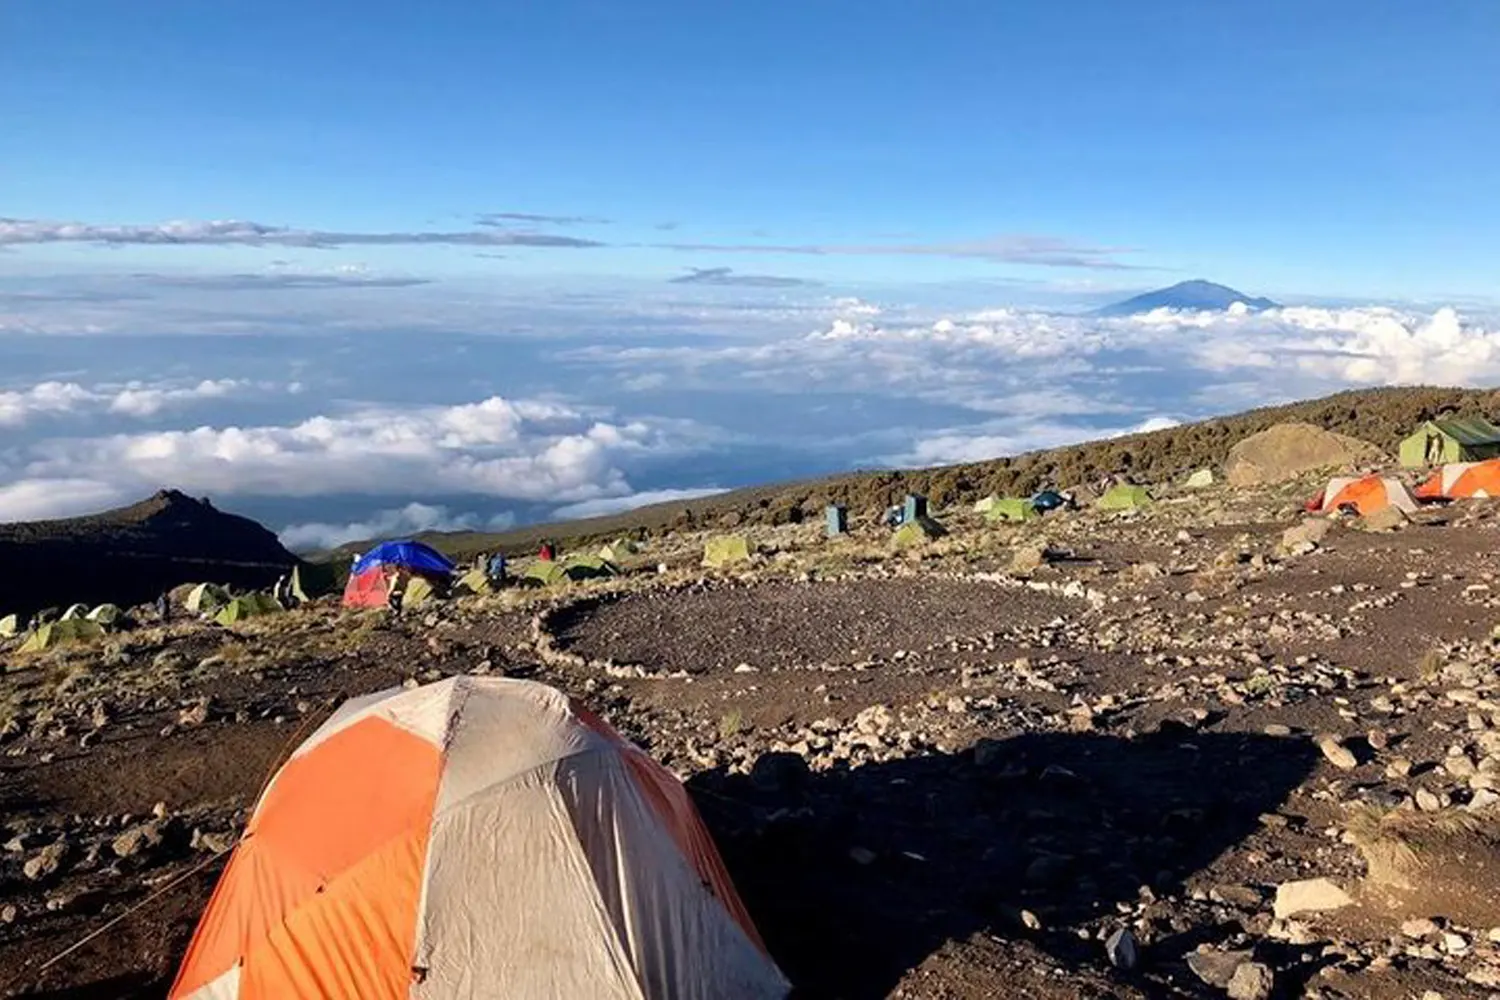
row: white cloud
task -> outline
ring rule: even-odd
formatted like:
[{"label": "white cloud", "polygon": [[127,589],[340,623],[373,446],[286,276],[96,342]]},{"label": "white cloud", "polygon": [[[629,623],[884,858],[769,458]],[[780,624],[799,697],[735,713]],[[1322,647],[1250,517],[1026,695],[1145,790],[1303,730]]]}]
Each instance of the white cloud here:
[{"label": "white cloud", "polygon": [[506,512],[486,518],[471,512],[455,513],[445,506],[413,502],[399,508],[383,510],[363,520],[341,524],[322,522],[311,522],[288,526],[280,532],[280,539],[287,548],[299,552],[326,550],[354,541],[382,538],[393,538],[430,531],[491,530],[504,530],[514,525],[514,515]]},{"label": "white cloud", "polygon": [[[696,427],[683,421],[608,421],[597,412],[547,401],[494,398],[457,406],[372,407],[337,416],[321,415],[290,425],[212,427],[46,440],[0,457],[0,480],[35,483],[87,480],[107,482],[117,493],[146,492],[170,485],[198,495],[259,495],[305,497],[342,493],[374,496],[477,495],[527,501],[575,502],[631,494],[624,466],[634,458],[684,452],[701,443]],[[0,518],[26,517],[0,503]],[[37,505],[29,500],[24,509],[35,515]]]},{"label": "white cloud", "polygon": [[644,491],[621,497],[615,497],[584,501],[560,507],[553,512],[553,517],[563,520],[601,516],[618,513],[654,504],[697,499],[725,492],[722,488],[661,489]]},{"label": "white cloud", "polygon": [[101,411],[138,418],[155,416],[166,409],[207,400],[220,399],[250,387],[250,382],[234,379],[201,380],[195,384],[152,383],[132,382],[121,384],[103,384],[86,387],[76,382],[45,381],[25,389],[0,392],[0,426],[15,427],[23,425],[38,417],[53,417]]},{"label": "white cloud", "polygon": [[120,485],[81,475],[76,477],[24,479],[0,484],[0,522],[21,521],[67,517],[97,512],[142,498]]}]

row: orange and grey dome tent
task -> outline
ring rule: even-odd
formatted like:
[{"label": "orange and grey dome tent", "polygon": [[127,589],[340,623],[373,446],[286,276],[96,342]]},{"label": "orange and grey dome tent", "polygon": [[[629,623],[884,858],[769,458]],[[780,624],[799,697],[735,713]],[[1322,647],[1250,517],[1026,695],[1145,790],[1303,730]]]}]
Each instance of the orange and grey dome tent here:
[{"label": "orange and grey dome tent", "polygon": [[1422,499],[1450,499],[1500,497],[1500,458],[1476,462],[1447,464],[1435,471],[1430,478],[1415,490],[1415,495]]},{"label": "orange and grey dome tent", "polygon": [[790,985],[769,958],[684,787],[669,772],[567,696],[542,684],[508,679],[459,677],[409,690],[393,690],[350,700],[296,750],[263,792],[190,944],[170,997],[203,1000],[463,998],[634,1000],[785,997]]},{"label": "orange and grey dome tent", "polygon": [[1338,477],[1330,480],[1325,489],[1307,505],[1307,510],[1331,512],[1346,508],[1351,508],[1364,517],[1389,507],[1395,507],[1408,514],[1416,511],[1419,507],[1407,487],[1396,478],[1370,475],[1362,477]]}]

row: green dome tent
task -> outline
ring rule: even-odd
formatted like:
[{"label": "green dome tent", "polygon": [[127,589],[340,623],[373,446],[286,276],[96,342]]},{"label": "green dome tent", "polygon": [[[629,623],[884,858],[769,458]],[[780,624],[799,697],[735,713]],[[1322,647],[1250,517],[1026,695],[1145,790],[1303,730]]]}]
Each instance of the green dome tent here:
[{"label": "green dome tent", "polygon": [[711,538],[706,542],[703,560],[703,565],[712,568],[719,568],[736,563],[750,561],[751,554],[748,542],[743,535],[728,535]]},{"label": "green dome tent", "polygon": [[1035,507],[1029,500],[1016,498],[996,498],[985,512],[986,519],[992,522],[1022,522],[1036,519],[1040,516]]},{"label": "green dome tent", "polygon": [[435,599],[435,592],[432,584],[426,577],[415,575],[409,578],[401,592],[402,609],[419,607]]},{"label": "green dome tent", "polygon": [[482,569],[474,569],[463,575],[456,584],[456,589],[468,594],[477,595],[493,593],[494,587],[487,574]]},{"label": "green dome tent", "polygon": [[1143,508],[1153,502],[1145,487],[1122,484],[1113,487],[1100,498],[1097,504],[1099,509],[1110,511],[1131,511]]},{"label": "green dome tent", "polygon": [[998,496],[991,494],[974,503],[973,511],[980,514],[987,514],[1001,500]]},{"label": "green dome tent", "polygon": [[80,617],[43,625],[35,631],[20,648],[20,652],[36,652],[51,649],[61,645],[96,640],[104,635],[103,629],[96,623]]},{"label": "green dome tent", "polygon": [[551,586],[567,582],[568,576],[561,564],[553,560],[536,560],[526,567],[520,575],[521,579],[532,581],[544,586]]},{"label": "green dome tent", "polygon": [[67,608],[59,620],[65,621],[86,618],[90,609],[86,605],[79,603],[75,603]]},{"label": "green dome tent", "polygon": [[259,592],[234,598],[217,611],[213,618],[216,623],[227,626],[246,619],[283,612],[282,606],[268,595]]},{"label": "green dome tent", "polygon": [[216,584],[210,583],[200,583],[190,591],[184,605],[189,612],[196,613],[212,613],[221,609],[231,601],[230,595],[224,588]]},{"label": "green dome tent", "polygon": [[934,539],[941,537],[947,533],[941,524],[928,517],[920,516],[903,524],[893,533],[891,545],[899,550],[917,546]]},{"label": "green dome tent", "polygon": [[611,562],[597,555],[576,554],[563,560],[563,569],[571,580],[581,580],[605,577],[617,575],[618,570]]},{"label": "green dome tent", "polygon": [[107,628],[121,624],[125,614],[116,604],[106,603],[98,606],[88,613],[87,619]]}]

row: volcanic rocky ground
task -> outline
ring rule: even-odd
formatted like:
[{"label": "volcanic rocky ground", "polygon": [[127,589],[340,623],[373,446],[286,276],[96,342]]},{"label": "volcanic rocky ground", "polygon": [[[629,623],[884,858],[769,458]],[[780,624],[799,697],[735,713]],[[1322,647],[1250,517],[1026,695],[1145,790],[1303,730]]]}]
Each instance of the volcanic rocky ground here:
[{"label": "volcanic rocky ground", "polygon": [[453,601],[400,618],[319,605],[228,629],[188,621],[118,633],[102,644],[28,657],[5,651],[0,744],[0,994],[82,997],[161,997],[249,806],[279,759],[344,697],[463,672],[543,679],[579,696],[685,778],[773,954],[804,996],[825,998],[1500,997],[1500,659],[1497,507],[1483,501],[1427,512],[1388,531],[1302,518],[1294,502],[1308,484],[1169,496],[1143,516],[1061,512],[1036,525],[994,528],[967,513],[937,512],[953,533],[912,552],[894,552],[874,526],[829,543],[810,526],[755,529],[756,563],[713,574],[692,566],[702,537],[670,537],[640,554],[640,570],[611,581]]}]

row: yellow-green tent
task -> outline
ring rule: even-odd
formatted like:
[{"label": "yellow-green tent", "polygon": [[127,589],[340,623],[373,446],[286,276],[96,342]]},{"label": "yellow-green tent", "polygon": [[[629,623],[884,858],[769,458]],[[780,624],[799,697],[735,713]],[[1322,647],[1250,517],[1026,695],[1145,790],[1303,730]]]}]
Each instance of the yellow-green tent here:
[{"label": "yellow-green tent", "polygon": [[563,569],[570,579],[579,580],[617,575],[618,570],[611,562],[598,555],[576,554],[563,559]]},{"label": "yellow-green tent", "polygon": [[86,618],[90,609],[86,605],[79,603],[75,603],[67,608],[60,620],[65,621],[83,618]]},{"label": "yellow-green tent", "polygon": [[554,560],[534,560],[521,574],[521,579],[533,581],[544,586],[557,585],[567,581],[568,575],[561,564]]},{"label": "yellow-green tent", "polygon": [[106,603],[96,607],[87,614],[87,619],[107,628],[114,626],[119,623],[124,616],[123,612],[116,604]]},{"label": "yellow-green tent", "polygon": [[713,568],[719,568],[736,563],[750,561],[751,554],[748,542],[743,535],[728,535],[711,538],[706,542],[703,560],[704,565]]},{"label": "yellow-green tent", "polygon": [[483,570],[473,569],[461,577],[455,586],[458,590],[475,595],[493,593],[494,587],[488,576]]},{"label": "yellow-green tent", "polygon": [[927,517],[919,517],[902,524],[892,536],[892,546],[901,549],[917,546],[946,534],[946,530],[936,521]]},{"label": "yellow-green tent", "polygon": [[196,613],[212,613],[221,609],[231,601],[230,595],[224,588],[216,584],[210,583],[200,583],[190,591],[184,605],[189,612]]},{"label": "yellow-green tent", "polygon": [[1145,487],[1121,484],[1113,487],[1100,498],[1097,504],[1098,509],[1112,511],[1131,511],[1143,508],[1153,502]]},{"label": "yellow-green tent", "polygon": [[10,614],[0,618],[0,637],[8,638],[16,636],[21,630],[21,622],[19,616],[15,614]]},{"label": "yellow-green tent", "polygon": [[435,595],[434,589],[430,581],[421,576],[412,576],[406,583],[401,593],[402,608],[412,608],[421,606],[434,599]]},{"label": "yellow-green tent", "polygon": [[301,564],[294,567],[289,580],[290,594],[300,602],[305,602],[334,591],[336,583],[336,574],[333,565],[325,563]]},{"label": "yellow-green tent", "polygon": [[1015,498],[995,498],[985,513],[986,518],[991,521],[1018,522],[1033,520],[1040,516],[1030,500]]},{"label": "yellow-green tent", "polygon": [[216,623],[227,626],[249,618],[282,612],[280,604],[267,594],[253,593],[234,598],[217,611],[213,618]]},{"label": "yellow-green tent", "polygon": [[986,514],[999,502],[1000,498],[993,494],[983,498],[974,504],[973,510],[977,513]]},{"label": "yellow-green tent", "polygon": [[35,652],[49,649],[66,644],[91,641],[102,637],[104,633],[102,628],[96,623],[80,617],[47,624],[37,629],[20,648],[20,652]]}]

